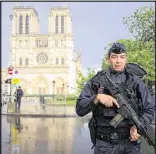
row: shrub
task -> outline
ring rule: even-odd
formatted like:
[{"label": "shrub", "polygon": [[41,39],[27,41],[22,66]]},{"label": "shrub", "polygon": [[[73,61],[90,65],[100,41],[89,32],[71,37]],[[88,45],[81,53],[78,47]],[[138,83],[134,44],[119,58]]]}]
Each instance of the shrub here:
[{"label": "shrub", "polygon": [[73,100],[77,100],[78,99],[78,95],[74,94],[68,94],[66,97],[67,102],[68,101]]}]

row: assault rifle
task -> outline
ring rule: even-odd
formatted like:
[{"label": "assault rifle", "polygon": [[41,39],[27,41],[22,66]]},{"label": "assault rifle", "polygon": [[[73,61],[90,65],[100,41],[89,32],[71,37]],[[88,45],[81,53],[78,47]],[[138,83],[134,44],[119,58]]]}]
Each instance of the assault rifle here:
[{"label": "assault rifle", "polygon": [[[121,108],[117,109],[118,114],[110,121],[110,125],[116,128],[121,121],[125,118],[131,119],[133,121],[137,128],[140,135],[144,137],[146,141],[156,149],[155,139],[153,137],[150,133],[148,127],[141,122],[138,115],[137,115],[135,111],[131,106],[130,100],[120,87],[114,83],[113,82],[107,75],[106,72],[104,76],[104,77],[107,84],[108,89],[113,97],[116,98],[119,104],[120,107]],[[127,88],[127,92],[130,93],[130,92]]]}]

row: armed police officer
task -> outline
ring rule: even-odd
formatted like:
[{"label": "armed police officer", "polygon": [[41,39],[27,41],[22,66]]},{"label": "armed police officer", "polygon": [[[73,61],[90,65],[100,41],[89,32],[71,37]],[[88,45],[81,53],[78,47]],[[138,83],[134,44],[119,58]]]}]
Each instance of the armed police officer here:
[{"label": "armed police officer", "polygon": [[[140,135],[133,121],[129,118],[125,118],[120,122],[116,128],[115,128],[110,125],[110,121],[117,115],[117,109],[120,109],[119,102],[111,94],[109,90],[112,87],[108,87],[106,82],[104,80],[103,81],[105,72],[112,81],[121,88],[123,92],[127,90],[130,91],[130,95],[129,99],[130,99],[132,103],[131,105],[134,109],[142,122],[147,125],[151,124],[154,118],[154,112],[155,106],[154,99],[151,95],[149,91],[140,78],[140,77],[144,75],[144,70],[139,70],[139,74],[134,67],[128,67],[127,60],[127,54],[126,49],[124,45],[120,43],[114,43],[108,52],[108,62],[110,63],[110,67],[97,73],[94,77],[87,82],[80,95],[77,101],[76,106],[76,113],[80,116],[84,116],[92,111],[92,117],[89,123],[89,127],[90,131],[91,139],[94,145],[94,154],[140,154],[140,145],[141,141],[140,139]],[[137,68],[141,69],[140,67]]]}]

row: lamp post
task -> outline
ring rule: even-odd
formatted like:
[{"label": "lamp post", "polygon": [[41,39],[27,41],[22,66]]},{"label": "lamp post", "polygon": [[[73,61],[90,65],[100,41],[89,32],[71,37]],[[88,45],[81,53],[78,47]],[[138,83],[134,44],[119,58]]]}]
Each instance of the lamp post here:
[{"label": "lamp post", "polygon": [[67,93],[68,95],[68,91],[69,85],[67,85]]},{"label": "lamp post", "polygon": [[52,81],[53,85],[53,100],[54,98],[54,92],[55,80]]},{"label": "lamp post", "polygon": [[62,84],[63,88],[62,94],[64,94],[64,83]]},{"label": "lamp post", "polygon": [[[12,34],[12,23],[13,15],[11,15],[13,14],[9,15],[9,17],[11,21],[11,25],[10,28],[11,26],[10,31],[11,31],[10,38],[10,56],[9,63],[9,67],[13,69],[12,62],[12,38],[11,40]],[[11,92],[10,90],[11,98],[11,104],[13,101],[13,94],[12,83],[12,78],[10,83],[10,88]],[[13,73],[12,76],[11,78],[13,77]]]},{"label": "lamp post", "polygon": [[11,40],[12,32],[12,23],[13,15],[11,15],[13,14],[9,15],[9,17],[11,21],[11,27],[10,25],[11,29],[10,27],[11,34],[10,37],[10,53],[9,66],[12,67],[12,44]]},{"label": "lamp post", "polygon": [[71,87],[71,94],[73,91],[73,87]]},{"label": "lamp post", "polygon": [[73,88],[74,94],[75,92],[75,85]]}]

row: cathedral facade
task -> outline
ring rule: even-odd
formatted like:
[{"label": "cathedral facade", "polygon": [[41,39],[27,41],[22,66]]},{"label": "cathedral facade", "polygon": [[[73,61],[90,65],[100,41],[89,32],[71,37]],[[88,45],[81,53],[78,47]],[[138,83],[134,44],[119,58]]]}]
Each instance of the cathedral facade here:
[{"label": "cathedral facade", "polygon": [[12,24],[11,45],[11,50],[10,54],[9,65],[13,66],[13,70],[17,70],[20,81],[19,86],[20,84],[26,95],[27,94],[68,94],[76,92],[76,80],[78,76],[78,72],[81,71],[81,52],[80,50],[76,53],[74,49],[74,42],[72,30],[72,19],[70,11],[68,7],[52,7],[49,14],[48,19],[48,27],[48,34],[40,34],[39,25],[39,19],[38,14],[34,8],[28,7],[18,7],[13,7],[13,13],[11,17]]}]

